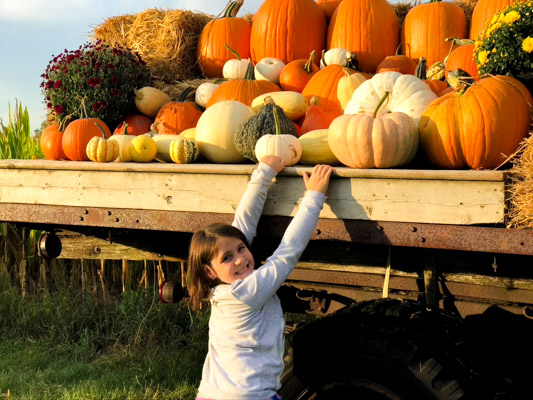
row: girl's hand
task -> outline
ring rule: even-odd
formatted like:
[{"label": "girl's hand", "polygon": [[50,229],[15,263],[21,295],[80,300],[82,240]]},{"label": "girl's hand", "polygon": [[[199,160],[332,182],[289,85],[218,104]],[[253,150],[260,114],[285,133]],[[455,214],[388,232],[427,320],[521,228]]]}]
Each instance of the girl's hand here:
[{"label": "girl's hand", "polygon": [[303,173],[303,177],[306,189],[307,190],[312,190],[321,192],[325,195],[328,187],[330,176],[334,169],[328,165],[316,165],[313,169],[310,176],[305,172]]},{"label": "girl's hand", "polygon": [[259,162],[264,163],[268,165],[272,168],[278,173],[285,167],[285,164],[280,157],[275,156],[271,155],[268,155],[263,157]]}]

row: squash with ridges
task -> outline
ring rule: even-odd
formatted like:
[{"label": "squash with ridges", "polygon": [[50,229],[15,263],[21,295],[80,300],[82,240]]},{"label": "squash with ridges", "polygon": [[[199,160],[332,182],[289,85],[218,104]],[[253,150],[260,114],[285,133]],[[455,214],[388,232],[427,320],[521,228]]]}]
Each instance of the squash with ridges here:
[{"label": "squash with ridges", "polygon": [[196,161],[199,155],[199,146],[195,141],[179,137],[179,138],[172,140],[170,144],[169,152],[171,160],[179,164],[188,164]]}]

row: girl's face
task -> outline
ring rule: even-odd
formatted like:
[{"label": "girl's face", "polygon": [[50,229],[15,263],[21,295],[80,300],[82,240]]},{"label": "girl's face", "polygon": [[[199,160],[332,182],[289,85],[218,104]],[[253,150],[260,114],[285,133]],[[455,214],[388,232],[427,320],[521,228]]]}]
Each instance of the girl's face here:
[{"label": "girl's face", "polygon": [[206,266],[208,276],[212,279],[218,279],[225,283],[230,284],[236,281],[244,278],[253,272],[254,268],[254,259],[251,253],[245,244],[240,239],[232,237],[220,237],[217,241],[217,246],[218,250],[211,262],[211,266]]}]

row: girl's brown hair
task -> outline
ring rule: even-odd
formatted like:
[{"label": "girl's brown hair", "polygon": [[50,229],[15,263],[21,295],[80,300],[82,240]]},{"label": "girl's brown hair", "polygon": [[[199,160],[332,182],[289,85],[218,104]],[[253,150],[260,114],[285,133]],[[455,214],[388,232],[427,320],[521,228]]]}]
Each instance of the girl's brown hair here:
[{"label": "girl's brown hair", "polygon": [[197,310],[201,308],[202,303],[208,299],[211,288],[215,287],[219,282],[208,277],[205,267],[205,265],[211,266],[211,262],[218,250],[217,242],[220,237],[232,237],[240,240],[250,249],[245,236],[240,230],[231,225],[215,223],[197,232],[193,235],[189,249],[188,264],[188,280],[187,285],[190,298],[190,303],[193,309]]}]

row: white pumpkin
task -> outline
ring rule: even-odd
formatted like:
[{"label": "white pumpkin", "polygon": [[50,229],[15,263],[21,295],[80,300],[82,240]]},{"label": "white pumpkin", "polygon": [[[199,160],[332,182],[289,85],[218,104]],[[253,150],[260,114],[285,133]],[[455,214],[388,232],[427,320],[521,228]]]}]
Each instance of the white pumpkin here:
[{"label": "white pumpkin", "polygon": [[283,68],[286,65],[283,61],[276,58],[267,57],[262,59],[255,65],[255,69],[254,74],[256,80],[267,80],[274,83],[279,84],[279,77]]},{"label": "white pumpkin", "polygon": [[331,48],[324,53],[322,58],[320,62],[320,68],[322,69],[326,66],[335,64],[337,65],[346,66],[347,58],[352,54],[348,50],[341,48]]},{"label": "white pumpkin", "polygon": [[267,134],[260,137],[255,146],[255,154],[257,159],[260,160],[264,157],[270,155],[280,157],[284,162],[287,167],[295,164],[300,160],[302,153],[302,146],[297,137],[289,134],[283,134],[280,129],[280,125],[276,108],[274,108],[274,116],[276,123],[276,134]]},{"label": "white pumpkin", "polygon": [[205,82],[200,84],[196,90],[195,95],[195,103],[202,107],[205,108],[209,99],[215,90],[219,85],[211,82]]},{"label": "white pumpkin", "polygon": [[377,115],[380,115],[392,112],[402,112],[411,117],[417,126],[422,114],[433,100],[437,99],[437,95],[420,79],[413,75],[399,73],[399,72],[388,71],[376,74],[372,78],[365,81],[353,92],[352,97],[346,106],[343,114],[354,114],[373,115],[377,105],[386,93],[389,92],[389,98],[386,104],[380,108]]},{"label": "white pumpkin", "polygon": [[227,79],[241,79],[245,77],[248,66],[251,61],[250,59],[231,59],[226,61],[223,67],[223,77]]},{"label": "white pumpkin", "polygon": [[113,161],[118,162],[127,162],[132,161],[132,159],[129,151],[129,147],[131,142],[135,137],[134,135],[119,134],[115,134],[110,137],[109,141],[110,140],[118,142],[119,150],[118,157]]},{"label": "white pumpkin", "polygon": [[232,100],[227,100],[215,103],[204,111],[197,124],[195,134],[195,139],[200,147],[200,154],[213,163],[239,163],[247,160],[237,150],[234,144],[234,137],[237,133],[240,125],[255,114],[252,108],[240,102]]}]

